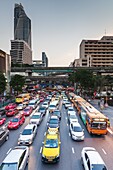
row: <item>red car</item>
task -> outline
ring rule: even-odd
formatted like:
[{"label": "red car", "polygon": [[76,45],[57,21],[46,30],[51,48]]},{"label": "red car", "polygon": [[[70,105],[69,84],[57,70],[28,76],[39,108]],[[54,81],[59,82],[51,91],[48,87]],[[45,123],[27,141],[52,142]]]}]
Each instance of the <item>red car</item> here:
[{"label": "red car", "polygon": [[33,108],[29,106],[28,106],[22,111],[25,116],[29,116],[32,112],[33,110]]},{"label": "red car", "polygon": [[40,102],[43,102],[44,100],[44,98],[42,96],[40,99]]},{"label": "red car", "polygon": [[18,129],[20,125],[21,125],[25,122],[25,118],[24,114],[20,114],[16,116],[8,123],[7,129],[8,128],[9,129]]},{"label": "red car", "polygon": [[6,112],[6,116],[13,116],[17,114],[18,112],[18,110],[14,108],[14,109],[7,110]]},{"label": "red car", "polygon": [[6,120],[6,118],[0,118],[0,125],[3,125]]},{"label": "red car", "polygon": [[6,107],[5,105],[5,110],[13,109],[17,107],[18,106],[14,103],[12,103],[8,104]]}]

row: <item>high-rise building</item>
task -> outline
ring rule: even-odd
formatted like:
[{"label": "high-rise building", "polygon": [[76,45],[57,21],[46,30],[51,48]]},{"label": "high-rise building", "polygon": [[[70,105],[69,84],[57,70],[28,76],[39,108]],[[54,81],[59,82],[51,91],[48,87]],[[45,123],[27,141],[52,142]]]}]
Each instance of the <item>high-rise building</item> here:
[{"label": "high-rise building", "polygon": [[20,4],[15,4],[14,13],[14,40],[24,40],[30,47],[31,49],[31,21],[27,16],[22,5]]},{"label": "high-rise building", "polygon": [[15,4],[14,13],[14,40],[11,40],[11,48],[10,52],[11,58],[11,62],[15,64],[17,63],[20,64],[32,64],[32,58],[31,41],[31,21],[27,16],[22,5],[20,4]]},{"label": "high-rise building", "polygon": [[82,40],[81,44],[80,45],[80,57],[79,59],[75,59],[73,63],[71,65],[75,64],[74,65],[76,68],[76,66],[85,67],[106,67],[113,66],[113,36],[104,36],[99,40]]},{"label": "high-rise building", "polygon": [[42,52],[42,63],[44,67],[48,67],[48,59],[45,53],[46,52]]}]

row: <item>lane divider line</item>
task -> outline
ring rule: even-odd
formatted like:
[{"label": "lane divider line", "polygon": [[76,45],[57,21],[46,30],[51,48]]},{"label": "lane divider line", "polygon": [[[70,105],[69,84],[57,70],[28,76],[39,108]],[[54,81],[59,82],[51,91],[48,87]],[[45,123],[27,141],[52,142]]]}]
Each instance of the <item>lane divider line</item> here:
[{"label": "lane divider line", "polygon": [[74,155],[75,152],[73,146],[72,148],[72,152]]},{"label": "lane divider line", "polygon": [[42,146],[40,149],[40,153],[42,153]]},{"label": "lane divider line", "polygon": [[102,151],[103,151],[105,155],[107,154],[103,148],[102,147]]}]

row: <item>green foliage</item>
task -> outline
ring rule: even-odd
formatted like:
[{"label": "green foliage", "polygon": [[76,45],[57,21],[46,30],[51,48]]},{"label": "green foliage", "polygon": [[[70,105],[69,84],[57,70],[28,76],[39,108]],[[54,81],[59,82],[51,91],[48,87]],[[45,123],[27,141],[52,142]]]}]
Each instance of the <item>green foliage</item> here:
[{"label": "green foliage", "polygon": [[25,83],[25,79],[24,76],[18,75],[17,74],[15,75],[11,78],[10,86],[11,84],[11,87],[15,90],[13,91],[17,91],[17,93],[22,91],[22,87],[23,87]]},{"label": "green foliage", "polygon": [[5,91],[6,87],[6,79],[3,73],[0,72],[0,94],[1,94]]}]

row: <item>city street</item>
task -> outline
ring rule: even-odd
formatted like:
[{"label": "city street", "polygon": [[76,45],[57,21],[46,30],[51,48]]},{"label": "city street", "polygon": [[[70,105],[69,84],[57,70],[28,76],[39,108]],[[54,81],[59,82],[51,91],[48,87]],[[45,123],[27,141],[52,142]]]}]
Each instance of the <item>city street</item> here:
[{"label": "city street", "polygon": [[[105,162],[109,170],[112,170],[112,163],[113,147],[112,142],[113,138],[112,134],[108,133],[107,135],[103,136],[94,136],[96,135],[91,136],[87,131],[83,123],[79,117],[78,118],[80,123],[84,129],[85,135],[85,140],[81,142],[79,142],[72,140],[69,131],[69,126],[67,116],[67,112],[63,105],[61,105],[61,107],[62,117],[60,126],[61,144],[61,149],[60,162],[59,162],[55,164],[48,164],[42,163],[41,159],[42,143],[44,139],[44,134],[45,136],[47,122],[49,115],[48,110],[41,124],[39,125],[37,134],[32,145],[30,147],[30,157],[28,165],[28,167],[26,167],[26,170],[53,170],[53,169],[60,170],[73,170],[77,169],[78,170],[82,170],[83,168],[80,161],[82,147],[89,146],[96,148]],[[4,143],[0,149],[1,150],[0,155],[0,162],[2,162],[2,161],[6,155],[9,149],[17,145],[17,141],[20,133],[29,121],[29,117],[27,117],[25,122],[20,128],[16,130],[12,130],[10,133],[10,136],[8,141]],[[111,127],[113,124],[113,118],[112,107],[109,107],[105,109],[104,108],[103,113],[109,117],[111,122]],[[98,109],[97,102],[95,99],[94,101],[90,102]]]}]

